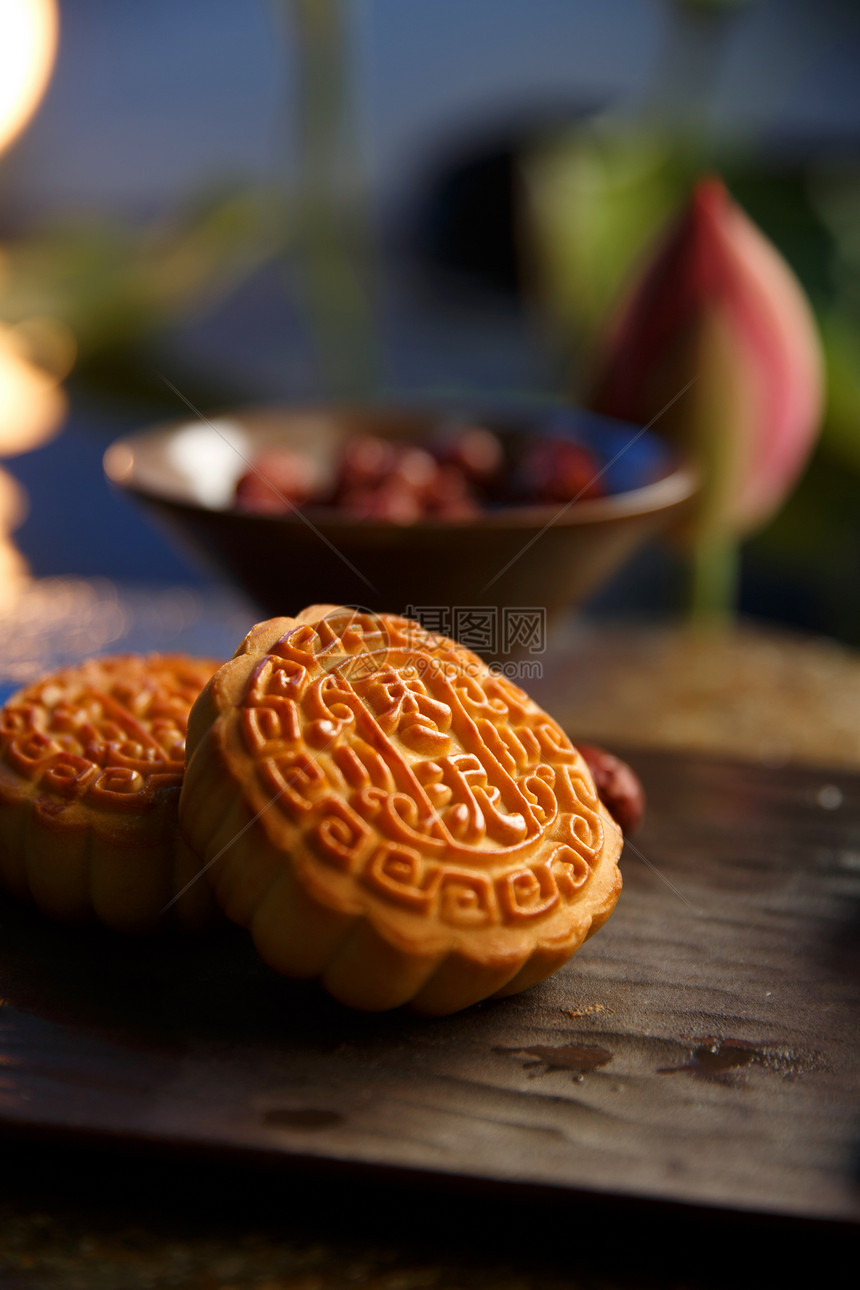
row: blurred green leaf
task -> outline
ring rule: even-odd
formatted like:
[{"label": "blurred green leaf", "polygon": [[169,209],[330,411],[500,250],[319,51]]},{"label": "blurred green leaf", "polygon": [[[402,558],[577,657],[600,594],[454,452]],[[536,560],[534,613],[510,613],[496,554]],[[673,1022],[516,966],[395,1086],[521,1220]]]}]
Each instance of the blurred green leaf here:
[{"label": "blurred green leaf", "polygon": [[860,473],[860,322],[837,308],[833,308],[821,321],[827,376],[827,406],[823,437],[823,444],[827,451],[852,470]]},{"label": "blurred green leaf", "polygon": [[71,224],[48,229],[4,248],[0,296],[0,315],[10,324],[36,316],[58,318],[74,332],[82,360],[106,346],[112,350],[132,344],[211,304],[228,293],[284,243],[286,221],[281,204],[264,190],[245,190],[200,197],[170,219],[139,229],[104,221]]},{"label": "blurred green leaf", "polygon": [[666,137],[627,131],[613,132],[595,128],[579,130],[535,147],[522,162],[526,204],[526,257],[531,263],[531,278],[540,309],[571,343],[588,335],[607,310],[636,260],[682,197],[683,179]]}]

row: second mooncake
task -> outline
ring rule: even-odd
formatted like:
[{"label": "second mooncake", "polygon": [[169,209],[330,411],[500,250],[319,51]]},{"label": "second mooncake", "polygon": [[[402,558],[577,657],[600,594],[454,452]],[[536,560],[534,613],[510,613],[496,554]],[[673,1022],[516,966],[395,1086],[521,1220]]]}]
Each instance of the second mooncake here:
[{"label": "second mooncake", "polygon": [[118,931],[138,931],[153,927],[168,904],[170,920],[191,928],[205,924],[217,912],[206,884],[192,881],[200,865],[178,833],[177,809],[184,768],[186,726],[191,705],[219,663],[175,654],[144,657],[129,655],[94,659],[56,673],[17,692],[0,712],[0,883],[15,895],[34,902],[46,915],[62,921],[81,921],[94,916]]},{"label": "second mooncake", "polygon": [[563,964],[608,917],[620,892],[621,831],[598,799],[586,764],[558,725],[521,691],[454,641],[431,635],[409,619],[316,605],[293,619],[274,619],[252,629],[232,660],[216,673],[192,709],[180,819],[187,841],[204,859],[219,902],[229,917],[250,929],[261,956],[276,970],[293,977],[318,977],[338,1000],[361,1009],[380,1010],[408,1003],[424,1013],[447,1014],[490,996],[517,992],[543,979]]}]

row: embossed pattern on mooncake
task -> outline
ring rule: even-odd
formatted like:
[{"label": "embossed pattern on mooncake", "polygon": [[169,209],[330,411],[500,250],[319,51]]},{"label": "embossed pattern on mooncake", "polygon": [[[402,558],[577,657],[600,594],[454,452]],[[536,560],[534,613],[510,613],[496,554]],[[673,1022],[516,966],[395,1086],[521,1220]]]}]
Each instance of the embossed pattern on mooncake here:
[{"label": "embossed pattern on mooncake", "polygon": [[[559,726],[518,688],[454,642],[401,617],[317,606],[293,620],[275,620],[256,629],[208,689],[208,727],[200,739],[228,770],[263,845],[229,840],[229,829],[250,827],[235,811],[208,839],[198,835],[194,762],[187,790],[189,839],[210,858],[223,849],[213,881],[228,913],[251,926],[263,955],[287,972],[312,975],[289,952],[279,953],[273,906],[292,925],[288,901],[298,901],[310,920],[323,908],[345,918],[342,928],[324,927],[323,940],[333,939],[330,961],[312,963],[335,994],[361,1006],[392,1006],[401,1000],[396,981],[361,985],[367,974],[349,945],[362,942],[371,961],[383,941],[393,966],[406,959],[406,978],[418,984],[407,997],[435,1012],[472,1001],[468,982],[443,985],[458,970],[479,980],[478,996],[532,983],[520,974],[536,951],[535,979],[558,966],[607,915],[618,896],[619,829],[601,806],[585,763]],[[274,886],[287,871],[290,888]],[[246,902],[250,885],[260,898]]]},{"label": "embossed pattern on mooncake", "polygon": [[532,922],[579,892],[603,843],[603,827],[596,798],[575,751],[558,727],[534,708],[521,691],[462,651],[439,647],[409,622],[386,618],[385,661],[369,670],[362,662],[368,642],[354,622],[342,662],[324,657],[332,645],[344,643],[329,619],[319,625],[325,641],[322,657],[315,655],[316,631],[300,625],[287,633],[256,671],[240,709],[241,729],[259,787],[283,818],[302,830],[308,853],[317,863],[353,874],[373,898],[458,928]]},{"label": "embossed pattern on mooncake", "polygon": [[[127,656],[94,659],[34,683],[14,695],[0,713],[0,878],[18,896],[31,897],[47,912],[59,918],[82,918],[91,904],[104,921],[122,928],[149,921],[178,890],[167,875],[179,862],[184,873],[190,859],[177,831],[177,805],[183,777],[188,712],[194,700],[219,663],[180,655]],[[188,903],[202,904],[197,893]]]},{"label": "embossed pattern on mooncake", "polygon": [[82,800],[106,810],[142,812],[150,808],[158,789],[181,788],[188,710],[217,665],[161,656],[150,660],[128,656],[93,661],[33,684],[14,696],[0,713],[0,758],[11,771],[47,791],[68,800]]}]

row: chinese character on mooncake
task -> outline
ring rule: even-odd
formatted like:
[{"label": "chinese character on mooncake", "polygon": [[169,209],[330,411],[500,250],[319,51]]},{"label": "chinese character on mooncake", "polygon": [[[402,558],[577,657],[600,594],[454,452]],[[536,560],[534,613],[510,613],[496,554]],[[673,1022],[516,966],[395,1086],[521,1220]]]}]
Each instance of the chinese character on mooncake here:
[{"label": "chinese character on mooncake", "polygon": [[358,1009],[381,1010],[407,1004],[428,1014],[447,1014],[486,998],[524,990],[559,968],[608,917],[620,893],[621,830],[598,799],[588,766],[559,726],[517,687],[453,641],[404,618],[315,605],[294,618],[275,619],[253,628],[232,660],[217,672],[192,708],[180,822],[188,843],[204,860],[219,903],[232,920],[248,927],[265,962],[291,978],[318,978],[337,999]]},{"label": "chinese character on mooncake", "polygon": [[190,706],[219,663],[176,655],[142,657],[128,656],[94,659],[30,685],[11,698],[0,714],[0,883],[15,896],[32,901],[48,916],[64,921],[82,921],[94,916],[117,931],[139,931],[151,927],[169,903],[171,920],[190,929],[205,924],[217,910],[205,882],[192,882],[200,866],[178,832],[177,812],[184,768],[186,728]]}]

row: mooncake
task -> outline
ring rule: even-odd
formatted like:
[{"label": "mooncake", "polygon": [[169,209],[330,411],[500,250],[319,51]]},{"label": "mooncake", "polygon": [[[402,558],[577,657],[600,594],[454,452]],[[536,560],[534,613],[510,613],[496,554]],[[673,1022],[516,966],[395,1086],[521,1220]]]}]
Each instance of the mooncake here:
[{"label": "mooncake", "polygon": [[31,684],[12,697],[0,713],[0,883],[15,896],[34,902],[48,917],[72,922],[96,918],[118,931],[139,931],[153,926],[167,905],[169,919],[191,929],[205,924],[218,911],[206,882],[191,882],[201,866],[178,832],[177,812],[184,767],[186,727],[191,704],[220,663],[175,655],[99,657]]},{"label": "mooncake", "polygon": [[294,618],[273,619],[252,628],[232,660],[216,672],[192,708],[179,821],[189,846],[206,861],[206,874],[226,915],[250,930],[260,955],[273,969],[293,978],[318,978],[335,998],[358,1009],[383,1010],[406,1004],[423,1013],[440,1015],[532,986],[560,967],[609,916],[620,893],[621,830],[599,801],[586,763],[557,724],[517,687],[452,640],[431,634],[411,619],[315,605]]}]

